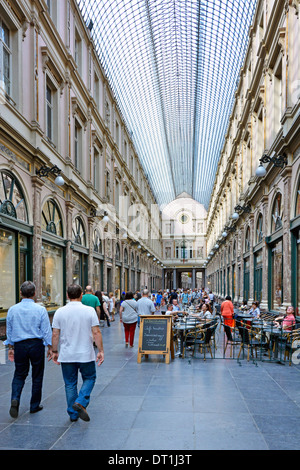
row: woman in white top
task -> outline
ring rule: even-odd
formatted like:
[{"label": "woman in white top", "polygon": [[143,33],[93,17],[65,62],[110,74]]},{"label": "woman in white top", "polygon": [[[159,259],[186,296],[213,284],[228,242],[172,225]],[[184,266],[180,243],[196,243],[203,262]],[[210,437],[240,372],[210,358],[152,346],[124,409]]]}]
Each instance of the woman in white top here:
[{"label": "woman in white top", "polygon": [[137,303],[133,297],[133,293],[128,291],[125,295],[125,299],[123,300],[119,310],[120,318],[120,322],[123,322],[125,335],[125,347],[128,347],[129,344],[132,349],[134,343],[134,336],[137,322],[138,318],[137,309]]},{"label": "woman in white top", "polygon": [[260,313],[259,304],[258,302],[253,302],[252,305],[251,309],[249,311],[249,315],[250,313],[253,317],[258,318],[260,317]]}]

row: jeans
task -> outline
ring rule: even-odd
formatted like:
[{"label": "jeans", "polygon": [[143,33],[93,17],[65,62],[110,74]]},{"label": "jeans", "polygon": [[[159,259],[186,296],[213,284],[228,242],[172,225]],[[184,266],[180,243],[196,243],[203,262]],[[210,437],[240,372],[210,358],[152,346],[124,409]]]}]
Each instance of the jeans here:
[{"label": "jeans", "polygon": [[[91,362],[83,363],[74,362],[76,363],[61,363],[63,377],[65,384],[65,388],[67,404],[67,411],[71,419],[78,419],[78,413],[71,406],[76,402],[80,404],[86,409],[90,400],[90,396],[96,380],[96,372],[95,361]],[[78,372],[81,373],[83,383],[78,395],[77,385],[78,383]]]},{"label": "jeans", "polygon": [[45,348],[41,339],[28,339],[22,341],[16,342],[14,346],[14,353],[15,371],[12,383],[12,390],[11,399],[20,402],[21,395],[31,364],[32,368],[32,392],[30,404],[30,410],[33,411],[37,409],[40,404],[42,395],[42,386],[44,371]]}]

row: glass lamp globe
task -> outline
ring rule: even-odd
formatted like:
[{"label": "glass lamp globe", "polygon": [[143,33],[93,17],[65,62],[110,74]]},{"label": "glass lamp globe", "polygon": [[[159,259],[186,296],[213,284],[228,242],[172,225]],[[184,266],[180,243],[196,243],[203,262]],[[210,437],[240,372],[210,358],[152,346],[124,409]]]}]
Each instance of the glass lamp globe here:
[{"label": "glass lamp globe", "polygon": [[260,177],[264,177],[266,174],[266,170],[262,164],[260,164],[258,168],[256,170],[256,176]]},{"label": "glass lamp globe", "polygon": [[236,212],[234,212],[232,216],[233,221],[234,220],[237,220],[239,218],[239,214]]},{"label": "glass lamp globe", "polygon": [[63,186],[65,182],[62,176],[58,175],[55,180],[55,184],[58,186]]}]

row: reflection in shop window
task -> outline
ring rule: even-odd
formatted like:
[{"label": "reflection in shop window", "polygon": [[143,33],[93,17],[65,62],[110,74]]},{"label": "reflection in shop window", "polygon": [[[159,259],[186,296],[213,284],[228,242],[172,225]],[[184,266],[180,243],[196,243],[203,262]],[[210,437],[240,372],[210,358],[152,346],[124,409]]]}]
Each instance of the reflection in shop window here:
[{"label": "reflection in shop window", "polygon": [[63,305],[63,249],[43,242],[42,249],[42,301],[47,308],[56,308]]},{"label": "reflection in shop window", "polygon": [[282,253],[282,239],[272,247],[272,261],[271,266],[272,272],[271,287],[272,285],[271,308],[273,310],[277,310],[281,307],[283,295],[282,294],[282,269],[283,267],[282,262],[283,258]]},{"label": "reflection in shop window", "polygon": [[94,258],[94,262],[93,279],[93,283],[94,291],[101,290],[102,290],[101,285],[101,261],[99,260],[95,260]]},{"label": "reflection in shop window", "polygon": [[1,287],[0,292],[0,319],[7,315],[1,312],[6,310],[15,303],[15,294],[16,290],[15,279],[15,237],[13,233],[9,231],[5,230],[0,230],[0,283]]}]

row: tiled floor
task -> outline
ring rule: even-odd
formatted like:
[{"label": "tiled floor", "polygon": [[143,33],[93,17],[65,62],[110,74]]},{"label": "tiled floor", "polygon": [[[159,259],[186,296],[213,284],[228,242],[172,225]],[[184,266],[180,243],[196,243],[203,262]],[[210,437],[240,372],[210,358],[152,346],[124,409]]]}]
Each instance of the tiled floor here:
[{"label": "tiled floor", "polygon": [[87,423],[82,421],[71,423],[67,414],[64,388],[60,367],[51,362],[46,365],[43,393],[43,411],[31,415],[28,410],[31,384],[29,376],[23,391],[18,419],[13,420],[9,415],[11,382],[14,369],[13,364],[7,362],[7,352],[0,350],[0,449],[53,450],[83,449],[88,450],[175,450],[218,449],[247,450],[288,449],[295,450],[300,448],[300,367],[295,365],[290,366],[267,362],[248,363],[244,358],[240,364],[234,359],[208,359],[204,362],[200,357],[194,359],[177,357],[166,365],[161,356],[151,356],[138,365],[137,358],[138,329],[136,333],[136,346],[132,349],[124,349],[123,328],[117,319],[111,327],[102,329],[105,351],[105,362],[97,371],[97,380],[88,409],[91,421]]}]

